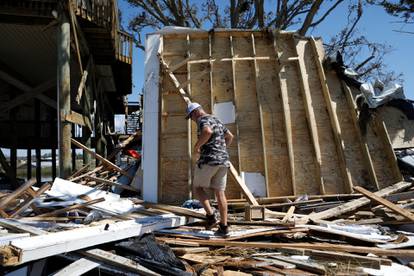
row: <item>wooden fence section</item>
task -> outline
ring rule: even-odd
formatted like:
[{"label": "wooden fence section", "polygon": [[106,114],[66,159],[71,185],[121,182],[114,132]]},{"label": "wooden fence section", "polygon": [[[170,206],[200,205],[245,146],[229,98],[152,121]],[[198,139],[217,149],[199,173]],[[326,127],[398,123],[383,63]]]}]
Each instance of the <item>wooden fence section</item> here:
[{"label": "wooden fence section", "polygon": [[[235,121],[227,121],[226,125],[235,135],[234,143],[229,148],[232,163],[239,172],[250,173],[263,179],[249,186],[260,185],[266,190],[264,196],[279,196],[309,194],[336,194],[353,192],[353,186],[364,186],[373,190],[393,184],[401,180],[386,132],[381,122],[371,126],[365,136],[358,127],[358,115],[351,92],[334,73],[324,71],[322,65],[324,54],[321,41],[310,38],[299,38],[295,34],[257,31],[219,31],[210,33],[166,34],[162,36],[161,58],[165,61],[180,85],[194,101],[198,102],[209,112],[216,114],[220,103],[234,108]],[[192,149],[197,137],[195,124],[184,120],[185,104],[168,74],[164,70],[161,74],[160,89],[160,118],[159,198],[161,202],[178,203],[188,199],[191,191],[192,165]],[[230,198],[240,198],[240,191],[229,176],[227,193]]]}]

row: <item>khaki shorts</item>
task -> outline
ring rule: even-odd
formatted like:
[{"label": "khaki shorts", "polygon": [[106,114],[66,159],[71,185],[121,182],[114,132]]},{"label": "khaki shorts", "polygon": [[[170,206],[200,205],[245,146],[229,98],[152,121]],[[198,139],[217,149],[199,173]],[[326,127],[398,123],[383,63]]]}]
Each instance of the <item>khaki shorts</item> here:
[{"label": "khaki shorts", "polygon": [[201,170],[196,164],[194,171],[193,187],[199,187],[212,189],[220,191],[224,191],[226,187],[227,177],[227,172],[228,168],[223,165],[209,165],[203,164],[205,165],[201,165]]}]

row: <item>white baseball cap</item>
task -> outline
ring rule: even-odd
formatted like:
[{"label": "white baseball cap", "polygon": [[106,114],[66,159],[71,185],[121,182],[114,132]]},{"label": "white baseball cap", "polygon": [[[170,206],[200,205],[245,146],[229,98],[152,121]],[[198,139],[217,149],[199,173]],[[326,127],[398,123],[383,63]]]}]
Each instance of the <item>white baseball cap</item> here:
[{"label": "white baseball cap", "polygon": [[191,102],[193,103],[189,103],[186,110],[186,119],[189,119],[191,115],[192,112],[199,108],[201,108],[201,105],[195,102]]}]

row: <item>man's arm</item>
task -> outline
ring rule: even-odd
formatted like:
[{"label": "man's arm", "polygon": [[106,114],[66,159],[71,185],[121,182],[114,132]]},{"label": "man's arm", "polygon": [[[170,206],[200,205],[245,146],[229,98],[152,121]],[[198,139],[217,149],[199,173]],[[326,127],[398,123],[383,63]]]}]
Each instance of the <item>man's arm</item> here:
[{"label": "man's arm", "polygon": [[227,132],[225,134],[225,140],[227,148],[229,146],[230,146],[233,140],[234,136],[228,129]]},{"label": "man's arm", "polygon": [[196,143],[194,147],[194,152],[196,153],[200,153],[200,149],[202,145],[206,144],[212,135],[213,132],[211,128],[207,126],[206,126],[204,127],[203,127],[197,142]]}]

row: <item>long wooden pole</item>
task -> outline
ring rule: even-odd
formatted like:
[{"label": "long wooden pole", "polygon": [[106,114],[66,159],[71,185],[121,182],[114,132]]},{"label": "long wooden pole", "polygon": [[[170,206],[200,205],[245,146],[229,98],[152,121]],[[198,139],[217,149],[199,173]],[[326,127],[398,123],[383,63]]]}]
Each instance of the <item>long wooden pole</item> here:
[{"label": "long wooden pole", "polygon": [[71,123],[65,120],[66,116],[70,114],[71,107],[70,102],[70,24],[63,6],[61,6],[60,13],[60,19],[57,38],[57,52],[58,56],[57,60],[58,68],[58,97],[58,124],[59,160],[59,175],[63,178],[70,176],[72,170],[71,157]]}]

